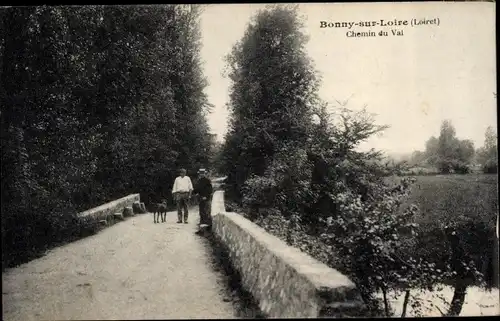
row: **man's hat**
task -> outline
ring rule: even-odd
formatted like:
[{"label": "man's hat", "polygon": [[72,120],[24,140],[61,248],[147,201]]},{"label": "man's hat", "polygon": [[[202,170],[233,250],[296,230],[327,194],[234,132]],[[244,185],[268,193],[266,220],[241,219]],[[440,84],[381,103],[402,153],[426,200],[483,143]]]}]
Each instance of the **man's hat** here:
[{"label": "man's hat", "polygon": [[206,170],[204,168],[200,168],[198,171],[199,175],[201,173],[206,173]]}]

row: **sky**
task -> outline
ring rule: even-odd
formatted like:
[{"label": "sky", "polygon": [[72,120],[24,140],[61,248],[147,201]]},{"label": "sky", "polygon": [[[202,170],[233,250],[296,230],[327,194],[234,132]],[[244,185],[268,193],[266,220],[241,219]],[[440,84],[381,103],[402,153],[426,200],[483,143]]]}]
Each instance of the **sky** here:
[{"label": "sky", "polygon": [[[377,124],[391,126],[381,135],[372,137],[361,145],[362,149],[374,148],[393,154],[402,154],[425,149],[425,141],[433,135],[437,137],[443,120],[450,119],[456,129],[458,139],[471,139],[477,148],[483,145],[485,129],[489,126],[496,128],[496,71],[495,4],[470,2],[430,2],[426,3],[396,3],[300,4],[300,11],[305,19],[304,33],[310,37],[306,50],[322,80],[319,93],[321,98],[331,102],[348,100],[347,107],[356,110],[366,105],[367,111],[374,114]],[[221,141],[227,129],[227,124],[230,80],[224,76],[225,63],[224,58],[231,50],[234,44],[241,39],[251,19],[265,4],[214,4],[206,7],[201,18],[203,44],[201,52],[206,77],[210,83],[205,91],[215,108],[207,118],[212,131]],[[407,20],[410,25],[395,27],[386,26],[366,27],[355,26],[349,30],[360,32],[374,31],[377,35],[381,30],[388,32],[388,36],[364,37],[346,37],[347,28],[320,28],[321,22],[382,21]],[[412,19],[434,20],[439,24],[423,24],[411,27]],[[403,30],[404,36],[393,36],[390,30]]]}]

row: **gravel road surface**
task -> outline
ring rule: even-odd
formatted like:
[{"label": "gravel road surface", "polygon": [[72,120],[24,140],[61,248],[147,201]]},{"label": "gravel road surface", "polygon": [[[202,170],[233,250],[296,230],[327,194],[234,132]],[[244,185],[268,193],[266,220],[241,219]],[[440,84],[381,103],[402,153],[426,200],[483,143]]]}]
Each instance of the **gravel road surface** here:
[{"label": "gravel road surface", "polygon": [[203,238],[194,234],[199,217],[197,208],[190,208],[190,224],[176,224],[177,216],[175,212],[168,212],[166,223],[154,224],[152,214],[138,215],[105,229],[97,234],[52,250],[45,256],[5,272],[2,276],[2,290],[3,320],[78,319],[136,319],[237,318],[237,312],[233,303],[229,301],[223,275],[212,268],[211,250]]}]

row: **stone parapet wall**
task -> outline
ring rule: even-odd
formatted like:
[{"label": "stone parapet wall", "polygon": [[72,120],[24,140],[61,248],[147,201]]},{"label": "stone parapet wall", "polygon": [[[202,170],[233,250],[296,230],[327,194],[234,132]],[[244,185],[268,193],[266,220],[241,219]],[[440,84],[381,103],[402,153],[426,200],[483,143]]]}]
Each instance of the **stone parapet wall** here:
[{"label": "stone parapet wall", "polygon": [[318,261],[298,249],[289,246],[284,242],[237,213],[225,213],[224,208],[223,191],[214,192],[212,203],[213,231],[217,239],[225,246],[229,253],[231,263],[241,276],[241,283],[245,290],[251,293],[262,311],[268,317],[276,318],[307,317],[353,317],[365,315],[365,309],[355,285],[346,276]]},{"label": "stone parapet wall", "polygon": [[140,194],[132,194],[116,200],[88,210],[78,214],[79,217],[89,217],[95,219],[105,219],[110,216],[118,212],[122,213],[126,207],[132,207],[133,202],[140,202]]}]

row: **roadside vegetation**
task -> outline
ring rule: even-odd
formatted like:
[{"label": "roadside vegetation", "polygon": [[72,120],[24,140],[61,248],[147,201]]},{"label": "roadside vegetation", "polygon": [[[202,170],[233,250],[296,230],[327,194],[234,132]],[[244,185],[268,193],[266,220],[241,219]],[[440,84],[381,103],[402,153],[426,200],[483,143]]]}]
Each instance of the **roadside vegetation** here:
[{"label": "roadside vegetation", "polygon": [[203,76],[199,58],[200,38],[198,20],[202,6],[183,5],[141,6],[27,6],[0,8],[0,62],[1,172],[2,264],[3,268],[21,263],[59,242],[70,240],[93,232],[89,222],[77,219],[76,213],[140,191],[142,201],[149,204],[171,196],[169,190],[179,167],[195,170],[208,165],[212,143],[205,115],[211,108],[203,91],[207,83]]},{"label": "roadside vegetation", "polygon": [[[443,315],[460,315],[467,288],[473,284],[485,287],[492,285],[486,276],[492,265],[493,241],[496,218],[496,185],[482,182],[480,187],[466,187],[467,183],[451,178],[406,176],[411,169],[408,163],[387,162],[384,155],[377,150],[359,151],[359,144],[388,127],[380,124],[364,109],[348,109],[344,103],[335,106],[324,103],[317,95],[319,78],[305,51],[306,38],[301,30],[301,19],[295,6],[271,6],[257,14],[248,26],[245,34],[228,56],[228,76],[232,82],[229,107],[231,113],[230,125],[221,154],[220,172],[227,174],[225,185],[228,210],[239,212],[288,243],[348,275],[357,285],[364,301],[376,315],[391,316],[394,310],[389,296],[404,293],[404,299],[401,316],[405,316],[409,307],[423,315],[424,299],[417,295],[420,289],[437,290],[445,284],[452,284],[455,293]],[[431,161],[440,173],[468,173],[468,164],[475,153],[469,141],[456,139],[452,123],[444,121],[440,137],[428,144],[436,150]],[[484,148],[483,168],[495,161],[489,139]],[[480,204],[484,205],[470,213],[471,208]],[[469,199],[480,195],[479,199],[471,203]]]}]

